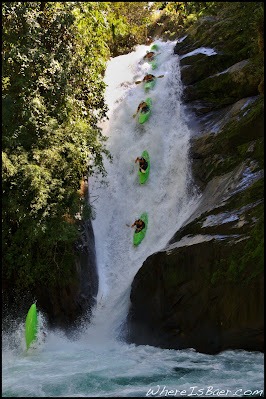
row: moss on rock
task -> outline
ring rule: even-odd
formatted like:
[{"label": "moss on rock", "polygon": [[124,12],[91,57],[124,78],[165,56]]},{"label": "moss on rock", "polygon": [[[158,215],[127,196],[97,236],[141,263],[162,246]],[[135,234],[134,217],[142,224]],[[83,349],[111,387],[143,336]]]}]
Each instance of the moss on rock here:
[{"label": "moss on rock", "polygon": [[184,98],[186,102],[201,99],[204,101],[213,103],[215,108],[219,108],[235,102],[244,97],[254,96],[258,94],[259,77],[255,73],[254,64],[246,60],[244,60],[230,67],[227,72],[208,77],[198,82],[192,87],[185,88],[184,93]]},{"label": "moss on rock", "polygon": [[181,69],[181,76],[182,80],[185,85],[190,85],[201,80],[207,76],[217,73],[221,72],[231,65],[232,65],[232,57],[227,55],[219,55],[221,54],[215,55],[207,56],[203,54],[199,54],[181,59],[180,64],[182,66],[187,66]]},{"label": "moss on rock", "polygon": [[196,178],[206,185],[214,176],[220,176],[227,173],[235,167],[249,158],[257,162],[260,168],[264,168],[264,153],[263,149],[264,141],[264,100],[263,96],[259,96],[256,100],[242,109],[230,117],[228,121],[221,129],[218,134],[213,133],[209,133],[199,138],[192,141],[192,146],[191,153],[192,157],[198,161],[193,164],[193,173]]},{"label": "moss on rock", "polygon": [[211,283],[216,284],[229,281],[236,282],[240,282],[248,286],[255,277],[263,273],[264,269],[264,204],[260,204],[260,205],[253,214],[253,218],[258,219],[258,223],[254,223],[254,226],[249,233],[248,239],[241,248],[237,247],[233,247],[230,256],[227,258],[222,258],[217,260],[216,265],[217,271],[216,269],[211,278]]}]

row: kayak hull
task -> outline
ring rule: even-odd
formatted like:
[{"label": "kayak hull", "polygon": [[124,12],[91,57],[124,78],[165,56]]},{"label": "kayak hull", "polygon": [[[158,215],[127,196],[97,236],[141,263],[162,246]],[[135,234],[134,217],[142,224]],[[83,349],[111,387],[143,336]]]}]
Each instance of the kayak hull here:
[{"label": "kayak hull", "polygon": [[157,79],[153,79],[152,81],[145,83],[145,84],[144,86],[146,91],[150,90],[153,86],[154,87],[156,80]]},{"label": "kayak hull", "polygon": [[29,310],[26,318],[25,331],[25,336],[27,349],[29,349],[30,346],[33,341],[36,340],[38,324],[37,317],[37,311],[36,306],[34,303]]},{"label": "kayak hull", "polygon": [[159,49],[159,46],[157,44],[153,44],[151,47],[150,51],[157,50]]},{"label": "kayak hull", "polygon": [[157,67],[157,59],[156,55],[153,59],[153,60],[148,61],[148,62],[151,66],[152,70],[156,69]]},{"label": "kayak hull", "polygon": [[148,166],[145,173],[142,173],[139,169],[139,179],[141,184],[144,184],[146,181],[149,175],[150,169],[150,162],[149,155],[147,151],[143,151],[142,155],[141,153],[141,157],[142,157],[148,162]]},{"label": "kayak hull", "polygon": [[148,112],[144,113],[140,113],[142,112],[140,111],[139,119],[139,123],[142,124],[146,122],[149,117],[151,112],[152,100],[151,98],[148,98],[147,97],[146,102],[149,107],[149,108]]},{"label": "kayak hull", "polygon": [[[157,60],[157,56],[153,56],[155,57],[151,60],[147,62],[151,63],[150,64],[153,70],[157,68],[157,64],[158,64]],[[150,52],[154,52],[154,49],[156,52],[159,48],[159,46],[157,44],[153,44],[150,49]]]},{"label": "kayak hull", "polygon": [[141,241],[142,241],[145,236],[148,224],[148,217],[147,213],[143,213],[140,217],[140,219],[144,221],[145,225],[145,228],[138,233],[135,232],[134,234],[133,241],[134,246],[135,246],[139,245]]}]

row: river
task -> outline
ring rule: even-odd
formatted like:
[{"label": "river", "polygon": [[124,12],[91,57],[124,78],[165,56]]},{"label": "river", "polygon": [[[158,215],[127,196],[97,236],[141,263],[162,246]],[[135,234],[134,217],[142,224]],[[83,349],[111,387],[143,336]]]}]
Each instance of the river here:
[{"label": "river", "polygon": [[[242,351],[225,351],[216,355],[199,354],[192,349],[182,350],[170,350],[141,345],[127,344],[124,339],[124,324],[130,304],[130,287],[135,275],[147,257],[166,246],[169,240],[196,208],[199,198],[192,184],[190,172],[189,147],[191,133],[186,122],[187,115],[181,101],[182,86],[180,77],[179,56],[173,54],[174,42],[159,42],[158,68],[152,71],[150,65],[141,60],[149,47],[141,45],[132,53],[111,59],[108,63],[105,79],[107,84],[106,99],[109,107],[108,120],[102,123],[103,134],[108,137],[107,147],[113,156],[113,162],[105,161],[107,173],[104,184],[97,178],[90,178],[90,197],[96,216],[93,222],[99,279],[99,292],[91,323],[83,325],[69,336],[58,330],[47,331],[47,341],[38,340],[35,348],[25,352],[24,323],[14,321],[10,334],[3,334],[2,365],[2,395],[13,397],[122,397],[169,396],[198,396],[207,397],[224,396],[262,396],[264,358],[262,353]],[[129,226],[146,211],[149,219],[146,236],[138,247],[133,247],[133,230]],[[144,185],[140,185],[138,179],[138,168],[134,161],[145,150],[149,151],[151,167],[148,179]],[[138,116],[133,118],[139,103],[151,96],[153,103],[150,119],[141,126],[138,122]],[[147,73],[152,73],[156,76],[164,76],[157,79],[154,87],[147,95],[142,84],[135,84]],[[44,315],[39,314],[40,325],[46,326]]]}]

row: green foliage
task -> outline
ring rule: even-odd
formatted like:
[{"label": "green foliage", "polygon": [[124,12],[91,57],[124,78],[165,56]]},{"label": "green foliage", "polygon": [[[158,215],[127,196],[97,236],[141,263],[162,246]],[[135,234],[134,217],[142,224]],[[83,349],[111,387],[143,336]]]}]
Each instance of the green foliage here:
[{"label": "green foliage", "polygon": [[[209,34],[204,26],[206,37],[201,31],[200,38],[194,38],[201,46],[201,39],[203,39],[204,45],[209,45],[208,40],[212,40],[211,45],[219,50],[219,45],[222,44],[225,53],[234,55],[239,60],[251,57],[259,57],[257,62],[263,76],[264,23],[264,2],[156,2],[157,8],[164,8],[161,16],[161,20],[158,21],[158,25],[163,22],[163,29],[162,36],[168,39],[176,35],[177,38],[187,34],[186,30],[190,27],[194,28],[194,23],[202,17],[211,16],[217,16],[217,22],[226,22],[215,25],[215,34]],[[221,39],[219,43],[215,43],[215,36]],[[169,20],[164,20],[166,15]],[[229,34],[231,40],[227,40]]]},{"label": "green foliage", "polygon": [[222,7],[223,3],[217,2],[155,2],[154,5],[157,9],[161,11],[159,19],[154,23],[149,25],[148,30],[149,34],[153,37],[159,35],[166,40],[174,40],[185,34],[183,30],[185,30],[200,18],[209,15],[216,15]]},{"label": "green foliage", "polygon": [[167,2],[166,6],[165,7],[166,11],[168,14],[175,13],[180,13],[184,17],[194,13],[198,13],[203,16],[204,12],[204,11],[208,10],[208,14],[209,13],[213,12],[216,8],[218,3],[214,2]]},{"label": "green foliage", "polygon": [[78,214],[86,216],[90,213],[79,190],[82,181],[87,175],[98,174],[106,175],[103,163],[103,157],[112,158],[105,147],[105,138],[97,125],[106,115],[107,107],[104,101],[104,93],[105,85],[103,81],[106,60],[109,55],[108,40],[107,3],[96,2],[54,2],[5,2],[2,7],[2,149],[2,188],[3,192],[2,223],[3,277],[22,287],[29,287],[38,282],[52,284],[59,281],[64,282],[70,276],[74,257],[73,245],[79,234]]},{"label": "green foliage", "polygon": [[[238,52],[242,55],[242,59],[252,57],[257,57],[258,53],[260,52],[258,46],[258,39],[259,31],[264,31],[263,25],[264,17],[264,4],[261,2],[236,2],[230,3],[223,3],[222,16],[227,21],[231,34],[232,39],[230,45],[231,43],[232,52]],[[228,48],[228,49],[230,53],[230,48]]]},{"label": "green foliage", "polygon": [[108,14],[108,19],[110,27],[110,34],[109,46],[113,57],[133,50],[134,46],[145,42],[147,35],[147,27],[151,22],[153,13],[156,6],[148,2],[109,2],[110,10]]},{"label": "green foliage", "polygon": [[[164,12],[165,10],[166,15],[173,16],[179,20],[180,25],[189,24],[194,20],[203,17],[207,15],[216,15],[219,10],[224,6],[224,2],[166,2],[164,8]],[[194,16],[194,18],[191,17]]]}]

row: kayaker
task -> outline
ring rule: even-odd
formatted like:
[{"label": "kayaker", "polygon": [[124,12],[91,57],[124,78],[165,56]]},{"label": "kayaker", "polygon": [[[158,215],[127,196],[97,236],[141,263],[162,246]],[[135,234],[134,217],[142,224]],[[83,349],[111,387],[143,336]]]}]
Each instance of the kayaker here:
[{"label": "kayaker", "polygon": [[138,112],[134,115],[136,115],[139,111],[141,108],[141,113],[145,113],[149,111],[149,107],[146,102],[142,101],[139,105],[137,111]]},{"label": "kayaker", "polygon": [[147,74],[143,79],[143,82],[150,82],[155,79],[157,78],[155,76],[151,74]]},{"label": "kayaker", "polygon": [[151,60],[155,57],[155,53],[151,51],[152,52],[148,52],[148,50],[146,54],[143,58],[145,59],[146,61],[146,59]]},{"label": "kayaker", "polygon": [[135,225],[136,227],[135,233],[138,233],[145,228],[145,224],[143,220],[139,219],[137,220],[132,224],[131,228],[133,228]]},{"label": "kayaker", "polygon": [[151,37],[148,36],[146,39],[146,44],[149,45],[153,42],[152,41]]},{"label": "kayaker", "polygon": [[142,158],[137,157],[136,161],[135,159],[135,164],[138,160],[140,167],[141,168],[139,168],[142,173],[146,173],[146,171],[148,167],[148,162],[144,159],[146,158],[140,157]]}]

